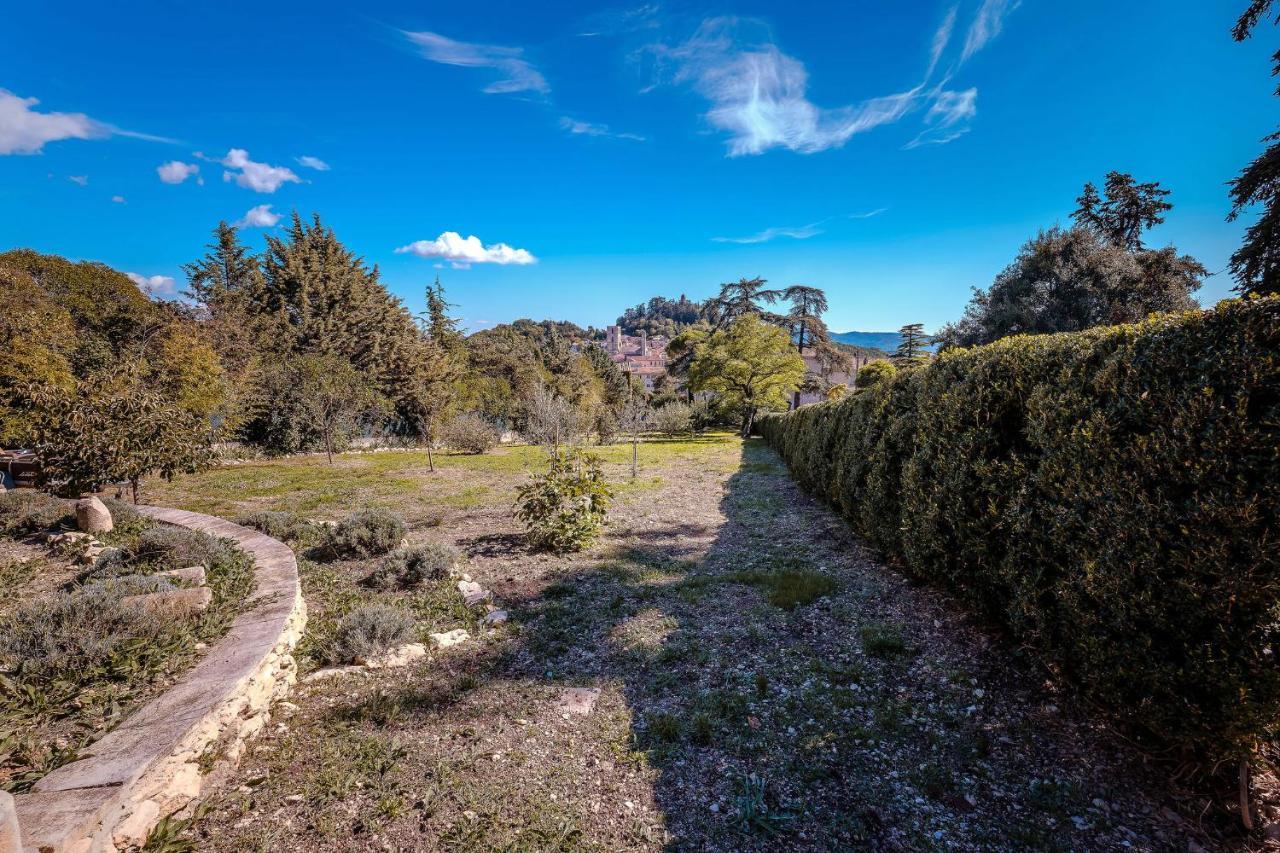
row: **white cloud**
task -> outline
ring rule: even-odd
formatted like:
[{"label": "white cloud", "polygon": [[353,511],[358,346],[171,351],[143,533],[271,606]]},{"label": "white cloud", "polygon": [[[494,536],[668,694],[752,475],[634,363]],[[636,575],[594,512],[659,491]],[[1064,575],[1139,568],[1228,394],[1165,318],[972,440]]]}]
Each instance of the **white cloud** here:
[{"label": "white cloud", "polygon": [[72,175],[67,178],[72,182],[82,186],[87,186],[89,182],[88,176],[84,175]]},{"label": "white cloud", "polygon": [[199,172],[199,166],[195,164],[190,164],[175,160],[164,163],[155,169],[161,181],[168,184],[181,184],[189,177]]},{"label": "white cloud", "polygon": [[0,88],[0,155],[40,153],[45,143],[68,139],[100,139],[112,136],[123,136],[153,141],[172,142],[163,138],[126,130],[93,119],[82,113],[42,112],[31,108],[41,103],[35,98],[23,98],[8,90]]},{"label": "white cloud", "polygon": [[145,294],[151,298],[160,298],[177,295],[176,282],[173,277],[159,275],[145,276],[132,272],[126,272],[125,275]]},{"label": "white cloud", "polygon": [[519,48],[456,41],[432,32],[404,32],[404,37],[419,47],[424,58],[437,63],[463,67],[492,69],[499,72],[498,79],[483,88],[484,93],[514,93],[530,91],[546,95],[550,90],[548,83],[536,67],[523,58],[523,50]]},{"label": "white cloud", "polygon": [[223,173],[223,181],[234,181],[238,186],[262,193],[273,193],[286,182],[301,184],[301,180],[290,168],[252,161],[246,150],[233,148],[219,163],[229,170]]},{"label": "white cloud", "polygon": [[111,199],[112,202],[122,204],[126,203],[125,197],[118,195],[114,195]]},{"label": "white cloud", "polygon": [[661,62],[675,64],[674,82],[690,85],[712,104],[706,116],[711,125],[730,134],[729,155],[758,154],[777,146],[801,153],[813,153],[842,146],[854,135],[899,120],[916,106],[921,87],[891,95],[869,99],[857,105],[834,108],[821,108],[807,99],[808,74],[804,65],[765,39],[744,45],[744,22],[732,17],[706,20],[690,40],[675,48],[652,47]]},{"label": "white cloud", "polygon": [[425,258],[439,258],[453,262],[454,268],[465,268],[472,263],[492,263],[502,265],[526,265],[536,263],[536,257],[526,250],[514,248],[504,243],[485,245],[474,235],[464,238],[457,232],[447,231],[434,240],[419,240],[396,249],[395,253],[409,253]]},{"label": "white cloud", "polygon": [[998,36],[1002,30],[1005,19],[1020,5],[1020,0],[984,0],[967,33],[960,60],[964,62],[980,50],[990,41]]},{"label": "white cloud", "polygon": [[958,6],[953,6],[948,12],[940,26],[935,32],[931,45],[929,66],[926,75],[926,79],[932,75],[938,64],[950,40],[958,12]]},{"label": "white cloud", "polygon": [[330,166],[324,161],[314,156],[305,155],[294,159],[302,166],[319,171],[326,171],[330,170]]},{"label": "white cloud", "polygon": [[977,114],[976,101],[978,91],[975,87],[962,91],[941,90],[933,92],[931,105],[925,116],[925,129],[904,146],[909,149],[929,145],[940,145],[953,141],[968,132],[970,128],[968,122]]},{"label": "white cloud", "polygon": [[272,205],[266,204],[256,206],[247,211],[242,218],[233,223],[234,227],[240,228],[247,227],[273,227],[281,220],[281,215],[272,212]]},{"label": "white cloud", "polygon": [[597,137],[606,137],[634,141],[646,141],[645,137],[631,133],[614,132],[606,125],[576,120],[566,116],[560,119],[560,126],[572,135],[583,135]]},{"label": "white cloud", "polygon": [[855,219],[867,219],[875,217],[888,211],[888,207],[882,207],[865,212],[852,214],[848,214],[848,218]]},{"label": "white cloud", "polygon": [[768,228],[756,234],[744,237],[713,237],[713,241],[717,242],[741,244],[753,244],[767,242],[780,237],[787,237],[800,240],[807,239],[825,232],[819,227],[823,223],[815,223],[797,227],[774,227]]}]

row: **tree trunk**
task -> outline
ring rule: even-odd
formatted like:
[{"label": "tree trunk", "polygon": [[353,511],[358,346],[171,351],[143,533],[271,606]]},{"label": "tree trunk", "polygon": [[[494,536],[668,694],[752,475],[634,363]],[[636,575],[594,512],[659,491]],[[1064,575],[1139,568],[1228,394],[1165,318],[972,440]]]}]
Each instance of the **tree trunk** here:
[{"label": "tree trunk", "polygon": [[332,443],[329,431],[326,430],[324,434],[325,444],[328,462],[331,466],[333,463]]},{"label": "tree trunk", "polygon": [[140,480],[137,477],[130,480],[131,491],[133,502],[135,506],[139,503]]},{"label": "tree trunk", "polygon": [[748,407],[744,413],[742,433],[742,438],[746,439],[750,437],[754,421],[754,416],[755,412],[754,407]]},{"label": "tree trunk", "polygon": [[638,436],[633,435],[632,443],[633,447],[632,474],[633,479],[638,476]]}]

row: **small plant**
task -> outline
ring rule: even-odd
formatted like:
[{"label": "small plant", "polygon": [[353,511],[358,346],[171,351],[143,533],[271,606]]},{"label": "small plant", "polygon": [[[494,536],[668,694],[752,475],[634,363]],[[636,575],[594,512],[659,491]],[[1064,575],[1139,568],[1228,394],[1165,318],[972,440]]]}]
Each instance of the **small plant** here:
[{"label": "small plant", "polygon": [[780,561],[780,567],[771,571],[753,570],[743,570],[726,575],[724,580],[754,586],[762,590],[771,604],[786,610],[809,604],[838,590],[839,586],[833,578],[812,569],[797,561]]},{"label": "small plant", "polygon": [[154,565],[159,569],[173,569],[199,565],[209,568],[233,554],[233,549],[226,541],[187,529],[159,525],[145,530],[139,535],[134,553],[137,562]]},{"label": "small plant", "polygon": [[284,541],[296,541],[308,539],[315,531],[316,526],[306,519],[292,512],[276,511],[260,511],[238,518],[237,523],[257,530],[271,537]]},{"label": "small plant", "polygon": [[551,457],[547,472],[536,475],[527,483],[518,488],[517,516],[526,526],[530,545],[560,553],[580,550],[587,546],[602,529],[612,493],[604,479],[599,458],[575,449]]},{"label": "small plant", "polygon": [[789,810],[783,809],[773,802],[764,779],[754,774],[742,777],[739,781],[739,795],[735,798],[741,830],[748,834],[756,834],[771,838],[787,830],[796,816]]},{"label": "small plant", "polygon": [[432,543],[424,545],[399,548],[387,554],[382,560],[374,577],[375,585],[385,588],[395,585],[405,589],[414,589],[429,580],[438,580],[448,577],[451,569],[456,565],[459,558],[458,552],[450,546]]},{"label": "small plant", "polygon": [[25,490],[15,491],[0,494],[0,532],[13,536],[26,535],[43,531],[65,522],[70,523],[74,518],[67,503],[44,493]]},{"label": "small plant", "polygon": [[406,533],[404,522],[397,516],[383,509],[367,509],[354,514],[339,524],[331,532],[329,542],[331,549],[336,555],[363,558],[384,554],[399,546]]},{"label": "small plant", "polygon": [[687,404],[677,401],[670,402],[654,411],[652,417],[652,427],[667,436],[673,438],[679,435],[691,433],[693,424],[693,416],[692,409]]},{"label": "small plant", "polygon": [[500,434],[494,425],[477,413],[469,412],[460,415],[447,422],[441,427],[439,436],[441,441],[446,447],[465,454],[483,454],[500,443]]},{"label": "small plant", "polygon": [[861,626],[860,632],[865,652],[869,655],[885,659],[893,658],[907,654],[908,649],[900,630],[897,626],[881,623],[871,623]]},{"label": "small plant", "polygon": [[408,642],[414,631],[415,624],[413,618],[405,611],[384,605],[367,605],[352,611],[339,622],[332,643],[331,657],[336,662],[353,662],[357,660],[364,660]]},{"label": "small plant", "polygon": [[854,384],[857,389],[869,388],[882,383],[890,379],[898,372],[894,364],[888,361],[880,360],[865,365],[857,372]]},{"label": "small plant", "polygon": [[649,741],[653,744],[669,744],[677,742],[680,738],[681,729],[679,720],[675,715],[664,712],[654,712],[649,715],[647,721],[647,732]]}]

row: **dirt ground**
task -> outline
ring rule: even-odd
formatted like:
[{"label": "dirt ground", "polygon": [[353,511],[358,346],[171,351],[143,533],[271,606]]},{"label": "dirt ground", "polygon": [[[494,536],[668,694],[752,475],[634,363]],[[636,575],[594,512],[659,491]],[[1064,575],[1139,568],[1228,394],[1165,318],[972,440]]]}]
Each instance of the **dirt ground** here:
[{"label": "dirt ground", "polygon": [[[302,509],[330,518],[364,505],[390,506],[410,520],[410,540],[452,543],[466,556],[462,569],[491,590],[512,621],[492,630],[438,607],[429,628],[469,627],[473,639],[410,666],[301,684],[222,790],[189,822],[173,821],[157,831],[154,849],[249,850],[985,850],[1195,850],[1216,847],[1212,804],[1182,795],[1167,783],[1168,768],[1151,763],[993,632],[967,618],[942,594],[906,583],[858,544],[842,520],[798,490],[775,455],[759,443],[723,435],[645,446],[639,479],[630,480],[627,448],[605,448],[607,474],[620,489],[606,535],[586,553],[566,558],[528,552],[511,509],[513,490],[536,460],[536,448],[504,449],[487,462],[447,456],[433,475],[419,453],[348,454],[331,470],[318,458],[251,464],[179,480],[153,493],[153,501],[234,515],[249,508]],[[354,597],[373,564],[302,561],[304,588],[317,625]]]}]

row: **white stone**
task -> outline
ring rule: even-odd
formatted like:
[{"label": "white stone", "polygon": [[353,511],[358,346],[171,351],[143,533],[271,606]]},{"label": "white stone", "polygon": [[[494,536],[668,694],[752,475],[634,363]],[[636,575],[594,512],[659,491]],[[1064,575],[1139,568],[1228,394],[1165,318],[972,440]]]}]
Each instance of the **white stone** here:
[{"label": "white stone", "polygon": [[427,655],[426,646],[420,643],[410,643],[367,659],[357,658],[356,663],[372,669],[385,668],[392,668],[404,666]]},{"label": "white stone", "polygon": [[138,607],[148,612],[182,617],[202,612],[208,608],[212,601],[213,593],[209,587],[196,587],[166,590],[147,594],[126,596],[121,599],[121,603]]},{"label": "white stone", "polygon": [[161,575],[183,581],[195,586],[203,586],[206,582],[206,571],[202,564],[183,568],[168,570],[160,573]]},{"label": "white stone", "polygon": [[478,583],[467,580],[458,581],[457,587],[463,598],[467,606],[476,606],[488,600],[491,594],[482,588]]},{"label": "white stone", "polygon": [[96,497],[91,496],[77,500],[75,507],[77,526],[81,531],[92,533],[100,533],[112,531],[114,525],[110,513],[104,504]]},{"label": "white stone", "polygon": [[301,680],[305,683],[311,683],[343,675],[352,674],[364,674],[368,671],[363,667],[359,666],[337,666],[324,668],[311,672]]},{"label": "white stone", "polygon": [[483,620],[486,625],[495,625],[504,623],[508,621],[508,612],[504,610],[491,610]]},{"label": "white stone", "polygon": [[114,830],[112,836],[113,843],[119,848],[141,847],[145,844],[150,830],[158,819],[160,810],[159,804],[149,799],[136,804],[131,814],[117,825]]},{"label": "white stone", "polygon": [[443,649],[458,645],[469,639],[470,635],[465,629],[455,629],[447,632],[430,634],[430,638],[437,648]]},{"label": "white stone", "polygon": [[601,691],[597,688],[586,688],[577,687],[564,689],[557,702],[558,709],[563,712],[584,715],[589,715],[592,711]]}]

